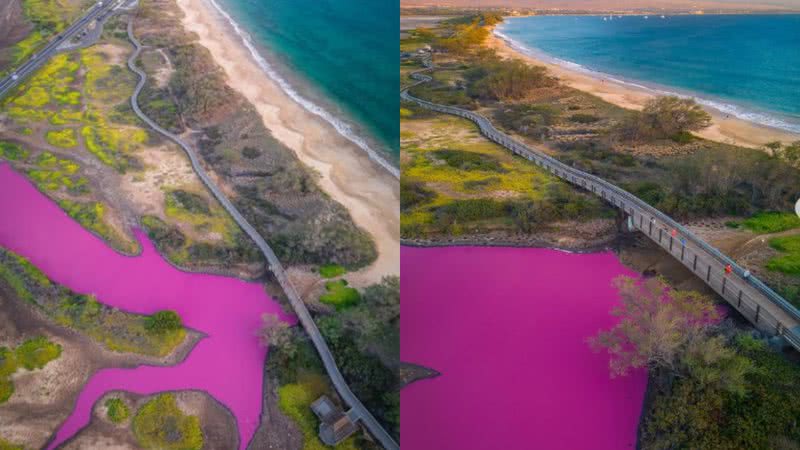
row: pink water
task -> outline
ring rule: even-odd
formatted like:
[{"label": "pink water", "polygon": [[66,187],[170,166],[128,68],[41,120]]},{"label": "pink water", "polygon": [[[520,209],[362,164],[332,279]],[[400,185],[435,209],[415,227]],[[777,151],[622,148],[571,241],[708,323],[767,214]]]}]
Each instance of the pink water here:
[{"label": "pink water", "polygon": [[610,379],[607,354],[592,352],[585,340],[615,322],[609,312],[618,300],[611,282],[618,274],[633,275],[609,252],[580,255],[545,249],[485,248],[456,247],[427,249],[404,247],[401,253],[401,360],[433,368],[443,375],[412,384],[401,391],[401,421],[404,450],[485,450],[512,449],[617,450],[635,447],[637,426],[646,384],[646,374],[640,371],[623,378]]},{"label": "pink water", "polygon": [[78,292],[95,295],[102,303],[128,311],[145,314],[166,309],[176,310],[186,326],[206,334],[182,363],[169,367],[141,366],[134,369],[109,368],[98,371],[85,386],[71,415],[61,427],[48,448],[54,448],[88,424],[93,404],[108,390],[123,390],[144,394],[173,390],[201,390],[207,392],[231,411],[237,421],[240,440],[239,448],[244,449],[254,433],[261,413],[263,370],[267,349],[260,344],[256,335],[264,313],[278,313],[284,320],[295,321],[282,313],[280,306],[269,298],[260,284],[245,282],[234,278],[181,272],[164,261],[146,237],[137,233],[143,248],[141,256],[129,257],[118,254],[98,238],[86,231],[6,164],[0,164],[0,245],[29,259],[52,279]]}]

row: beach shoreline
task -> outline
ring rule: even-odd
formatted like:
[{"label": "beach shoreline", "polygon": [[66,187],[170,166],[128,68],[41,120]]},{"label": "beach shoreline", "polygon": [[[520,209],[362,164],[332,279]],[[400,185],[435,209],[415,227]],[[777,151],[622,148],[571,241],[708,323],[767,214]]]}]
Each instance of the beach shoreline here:
[{"label": "beach shoreline", "polygon": [[[646,102],[659,94],[654,90],[623,83],[610,77],[605,77],[601,74],[591,74],[551,62],[518,48],[511,42],[498,34],[498,30],[493,29],[485,45],[504,57],[520,59],[532,64],[544,66],[562,82],[571,87],[598,97],[608,102],[626,109],[641,110]],[[800,140],[800,134],[775,128],[738,118],[703,104],[704,109],[712,115],[712,125],[694,134],[709,140],[745,147],[763,149],[764,144],[776,141],[788,143]]]},{"label": "beach shoreline", "polygon": [[256,108],[266,126],[276,139],[294,151],[300,161],[319,175],[316,180],[322,190],[348,210],[355,224],[368,233],[376,245],[378,257],[372,265],[346,276],[352,285],[361,287],[378,282],[386,275],[399,275],[400,240],[399,225],[399,183],[393,173],[377,162],[362,148],[342,134],[330,123],[307,109],[288,93],[280,84],[283,80],[272,78],[258,63],[244,41],[231,24],[209,0],[175,0],[183,14],[182,23],[185,29],[197,35],[199,44],[206,48],[225,74],[230,87],[241,94]]}]

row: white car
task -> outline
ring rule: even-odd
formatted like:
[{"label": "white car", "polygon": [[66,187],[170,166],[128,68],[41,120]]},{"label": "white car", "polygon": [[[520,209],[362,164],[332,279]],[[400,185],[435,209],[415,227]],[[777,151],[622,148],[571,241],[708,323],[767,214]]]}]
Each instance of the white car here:
[{"label": "white car", "polygon": [[18,75],[16,74],[12,74],[12,80],[16,81],[17,79],[18,81]]}]

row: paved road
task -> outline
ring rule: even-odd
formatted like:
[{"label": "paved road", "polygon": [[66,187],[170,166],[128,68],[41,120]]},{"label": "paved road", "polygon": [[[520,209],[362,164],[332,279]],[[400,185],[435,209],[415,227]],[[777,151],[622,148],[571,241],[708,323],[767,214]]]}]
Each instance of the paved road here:
[{"label": "paved road", "polygon": [[[793,347],[800,351],[800,311],[731,259],[695,235],[665,214],[628,192],[600,178],[562,163],[546,154],[517,141],[496,129],[487,118],[477,113],[460,108],[433,103],[413,96],[408,91],[415,86],[430,81],[431,77],[422,73],[433,69],[431,61],[425,60],[426,68],[410,75],[417,82],[401,91],[401,98],[431,110],[461,117],[476,123],[484,136],[569,182],[594,193],[624,212],[628,219],[629,227],[642,232],[699,277],[762,331],[771,335],[783,336]],[[726,275],[726,266],[730,266],[732,272]]]},{"label": "paved road", "polygon": [[192,148],[180,138],[161,127],[143,113],[138,104],[138,97],[146,81],[146,74],[136,66],[135,62],[143,48],[132,32],[132,22],[128,23],[128,36],[136,49],[128,61],[129,68],[138,75],[140,79],[131,98],[131,104],[136,114],[152,128],[177,144],[186,152],[196,173],[207,187],[239,225],[257,245],[269,263],[269,270],[273,273],[289,300],[300,322],[314,344],[337,391],[345,402],[371,433],[387,450],[399,450],[399,446],[349,388],[335,362],[334,358],[308,310],[289,279],[277,257],[262,236],[253,228],[209,177]]},{"label": "paved road", "polygon": [[57,52],[62,43],[67,42],[93,21],[99,18],[104,18],[106,14],[111,12],[115,7],[121,3],[121,0],[108,0],[101,6],[95,3],[86,14],[75,22],[24,63],[18,67],[7,76],[0,81],[0,99],[14,88],[24,81],[27,77],[39,68]]}]

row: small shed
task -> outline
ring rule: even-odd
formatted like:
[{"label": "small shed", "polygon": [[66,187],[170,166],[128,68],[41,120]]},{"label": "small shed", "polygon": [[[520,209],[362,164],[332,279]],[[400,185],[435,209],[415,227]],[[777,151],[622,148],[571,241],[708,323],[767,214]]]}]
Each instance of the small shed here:
[{"label": "small shed", "polygon": [[357,417],[354,419],[355,414],[346,413],[340,408],[335,405],[331,399],[324,395],[311,404],[311,408],[320,421],[319,432],[319,436],[323,443],[330,446],[334,446],[354,433],[358,428],[356,424]]}]

